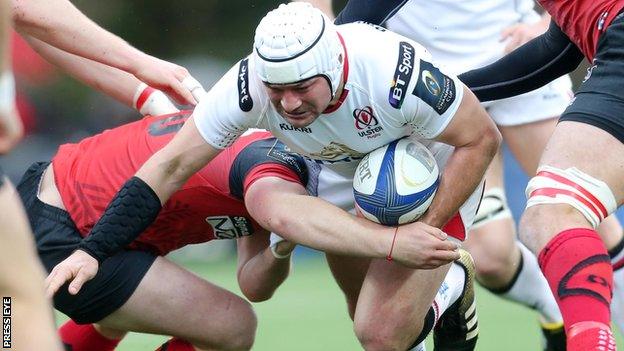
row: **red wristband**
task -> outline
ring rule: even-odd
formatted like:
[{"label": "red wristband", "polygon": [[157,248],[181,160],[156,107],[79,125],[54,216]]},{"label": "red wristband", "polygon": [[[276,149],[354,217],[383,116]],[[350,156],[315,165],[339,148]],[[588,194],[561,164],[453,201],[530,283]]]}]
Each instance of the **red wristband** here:
[{"label": "red wristband", "polygon": [[393,261],[393,259],[392,254],[398,232],[399,227],[397,226],[395,229],[391,246],[388,254],[386,258],[387,261]]}]

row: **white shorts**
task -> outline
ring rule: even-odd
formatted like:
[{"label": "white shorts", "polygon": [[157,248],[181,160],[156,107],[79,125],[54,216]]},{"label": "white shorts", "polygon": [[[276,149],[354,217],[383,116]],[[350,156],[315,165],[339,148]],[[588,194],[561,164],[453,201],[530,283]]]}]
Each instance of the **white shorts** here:
[{"label": "white shorts", "polygon": [[510,126],[526,124],[560,116],[569,104],[573,96],[571,79],[566,75],[555,80],[545,86],[530,92],[510,98],[483,103],[484,107],[498,126]]},{"label": "white shorts", "polygon": [[[353,177],[344,175],[336,172],[329,168],[320,166],[314,171],[310,171],[309,178],[316,178],[311,182],[317,184],[316,192],[317,196],[350,213],[355,214],[355,208],[353,190]],[[464,241],[469,228],[473,222],[483,193],[484,183],[482,183],[473,193],[469,198],[460,208],[458,212],[443,229],[448,235],[460,241]]]}]

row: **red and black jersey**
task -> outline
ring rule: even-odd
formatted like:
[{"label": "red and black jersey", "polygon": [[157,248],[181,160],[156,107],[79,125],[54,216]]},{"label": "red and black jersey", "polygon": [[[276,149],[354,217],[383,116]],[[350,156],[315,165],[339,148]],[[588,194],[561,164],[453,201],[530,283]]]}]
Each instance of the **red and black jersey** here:
[{"label": "red and black jersey", "polygon": [[624,6],[624,0],[539,0],[539,2],[559,26],[579,48],[590,61],[594,58],[599,37]]},{"label": "red and black jersey", "polygon": [[[259,227],[246,210],[243,199],[246,188],[260,177],[273,176],[306,185],[307,171],[303,158],[289,151],[268,132],[260,131],[239,138],[232,146],[222,151],[216,158],[194,175],[166,202],[154,223],[131,244],[130,248],[147,250],[161,255],[188,244],[204,242],[217,238],[236,238],[250,234]],[[149,157],[168,143],[190,115],[190,111],[176,114],[145,118],[85,139],[78,143],[62,145],[53,159],[56,184],[65,207],[81,234],[86,236],[102,214],[108,204],[125,181],[132,176]]]}]

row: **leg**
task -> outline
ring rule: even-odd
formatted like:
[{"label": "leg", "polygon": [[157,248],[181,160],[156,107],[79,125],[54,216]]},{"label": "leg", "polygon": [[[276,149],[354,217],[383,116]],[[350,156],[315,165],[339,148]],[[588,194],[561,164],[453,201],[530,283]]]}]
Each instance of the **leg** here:
[{"label": "leg", "polygon": [[520,251],[516,246],[514,223],[506,206],[505,199],[496,193],[497,189],[504,189],[502,171],[503,164],[502,155],[499,151],[492,162],[486,174],[486,187],[480,209],[479,214],[482,214],[484,210],[490,213],[482,217],[493,216],[476,221],[475,226],[470,230],[470,234],[463,245],[471,254],[475,261],[477,272],[477,280],[485,287],[492,290],[497,290],[507,287],[516,274],[518,264],[521,259]]},{"label": "leg", "polygon": [[349,316],[353,321],[354,318],[356,306],[361,288],[370,263],[370,259],[366,259],[327,254],[326,252],[326,259],[333,276],[339,286],[345,295]]},{"label": "leg", "polygon": [[[533,252],[539,253],[540,264],[555,296],[563,315],[569,340],[585,330],[581,328],[600,324],[604,330],[608,330],[609,316],[609,304],[611,299],[612,271],[607,252],[598,235],[593,229],[592,222],[598,222],[590,215],[599,216],[600,211],[590,211],[585,215],[571,204],[579,204],[572,199],[570,205],[560,200],[568,198],[565,191],[558,190],[557,185],[540,186],[538,182],[541,178],[536,176],[531,182],[528,189],[530,200],[520,224],[520,236]],[[619,172],[624,166],[624,145],[610,134],[589,124],[567,121],[563,121],[556,128],[543,154],[540,164],[564,170],[574,166],[586,175],[573,179],[577,184],[590,177],[602,181],[614,193],[600,196],[597,202],[613,211],[616,206],[622,203],[624,196],[624,189]],[[598,196],[597,181],[589,179],[584,185]],[[553,198],[552,192],[560,194]]]},{"label": "leg", "polygon": [[[13,337],[12,346],[21,350],[62,350],[54,329],[54,323],[50,301],[44,297],[43,282],[44,277],[43,270],[35,252],[30,229],[22,206],[13,186],[0,174],[5,182],[0,188],[0,246],[2,250],[0,257],[0,296],[12,297]],[[28,325],[28,329],[23,328]]]},{"label": "leg", "polygon": [[130,298],[120,309],[98,322],[99,325],[112,329],[170,335],[186,340],[202,350],[250,350],[254,338],[256,326],[256,318],[249,303],[232,293],[202,279],[162,257],[158,257]]},{"label": "leg", "polygon": [[373,260],[371,264],[360,293],[354,320],[356,334],[362,345],[367,350],[404,350],[412,345],[420,333],[423,326],[423,321],[429,310],[436,294],[451,265],[443,266],[433,270],[413,270],[381,260]]}]

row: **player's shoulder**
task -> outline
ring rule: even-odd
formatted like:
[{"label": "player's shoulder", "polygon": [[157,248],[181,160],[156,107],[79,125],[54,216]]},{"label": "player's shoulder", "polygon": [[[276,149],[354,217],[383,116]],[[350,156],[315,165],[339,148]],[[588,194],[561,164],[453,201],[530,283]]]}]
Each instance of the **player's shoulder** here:
[{"label": "player's shoulder", "polygon": [[399,109],[403,100],[407,94],[407,90],[415,70],[418,70],[421,60],[430,61],[430,54],[423,46],[412,40],[378,26],[362,23],[352,23],[339,26],[339,32],[343,34],[349,63],[349,79],[352,89],[361,89],[381,106],[385,106],[391,111]]}]

